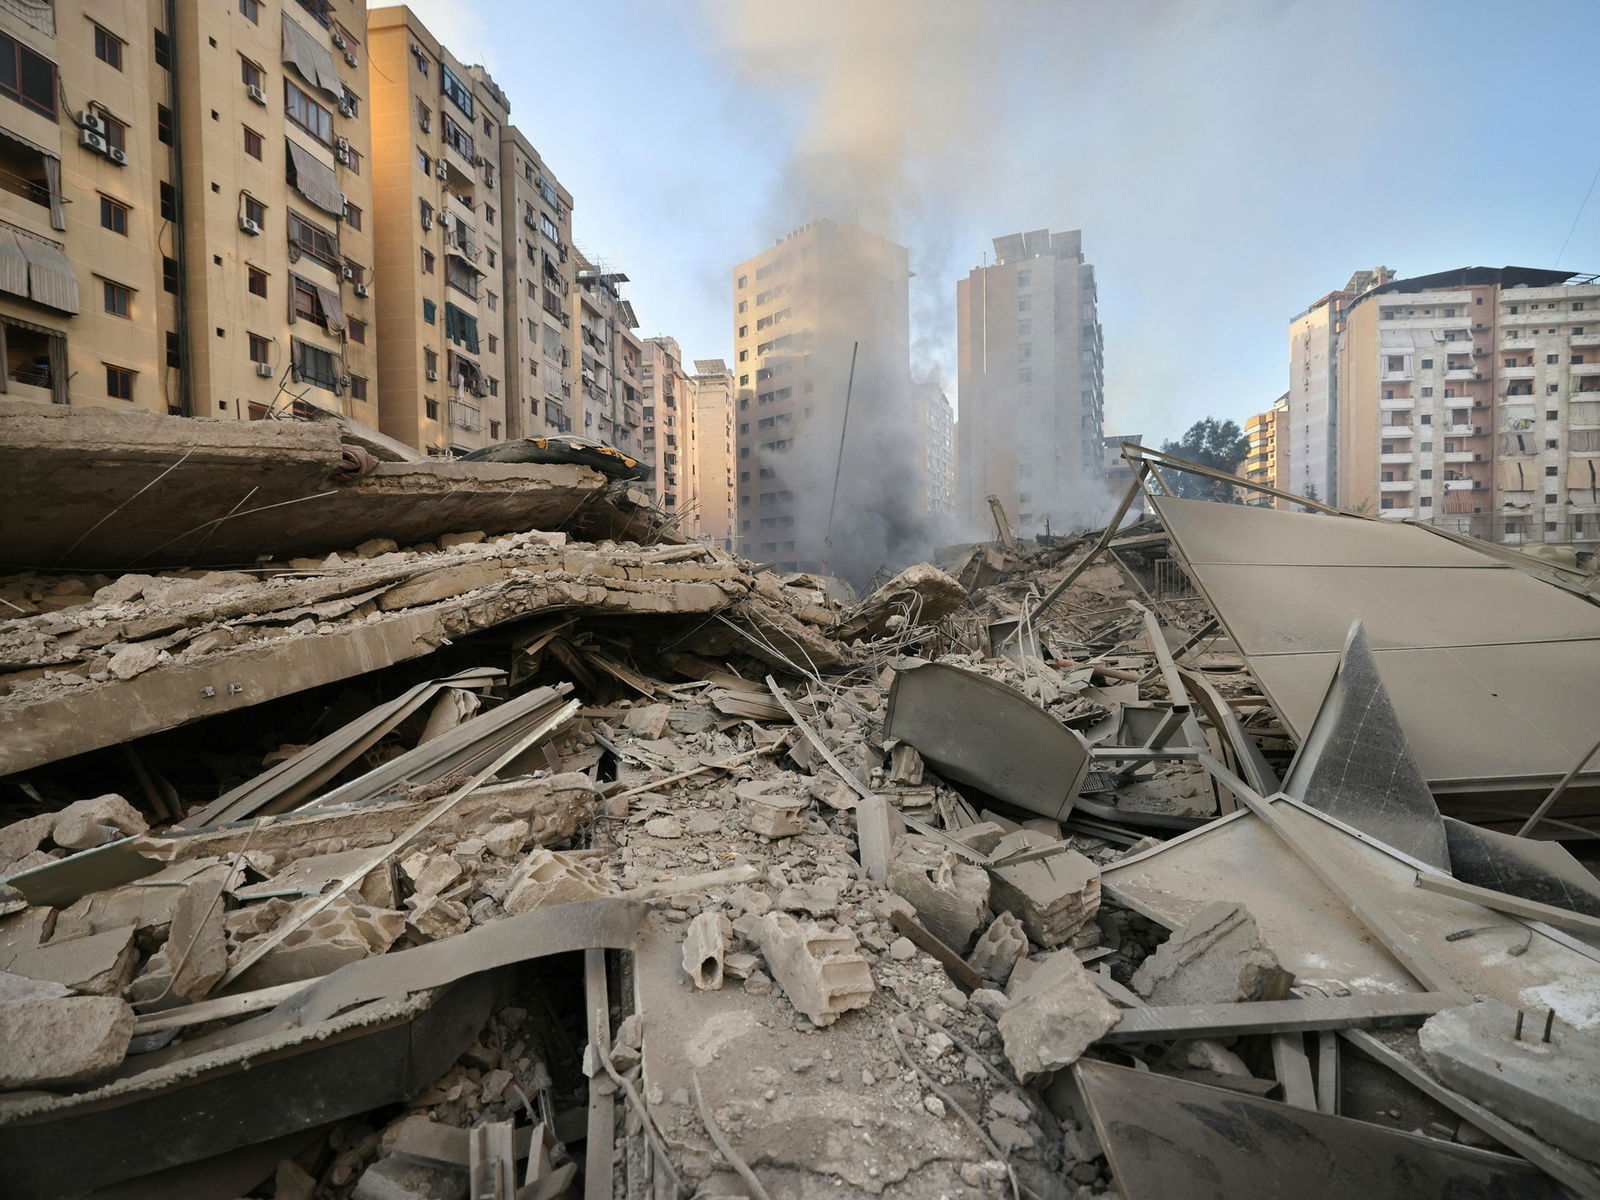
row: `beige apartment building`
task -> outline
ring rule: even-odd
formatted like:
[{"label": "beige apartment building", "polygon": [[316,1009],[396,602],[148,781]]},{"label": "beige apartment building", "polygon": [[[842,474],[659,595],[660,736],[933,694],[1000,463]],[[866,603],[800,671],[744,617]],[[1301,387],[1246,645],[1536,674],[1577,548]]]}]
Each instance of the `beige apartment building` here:
[{"label": "beige apartment building", "polygon": [[461,453],[504,439],[506,427],[506,338],[500,179],[502,138],[508,117],[507,99],[485,72],[472,70],[439,44],[408,7],[371,9],[368,30],[372,85],[372,183],[375,206],[375,265],[381,285],[376,289],[382,432],[435,455]]},{"label": "beige apartment building", "polygon": [[642,373],[643,457],[653,468],[653,479],[643,486],[665,513],[679,517],[679,530],[692,537],[700,532],[698,472],[696,441],[696,402],[693,379],[685,370],[678,342],[671,337],[659,336],[645,339]]},{"label": "beige apartment building", "polygon": [[547,426],[559,419],[565,432],[580,430],[586,436],[603,441],[643,461],[650,461],[650,451],[643,441],[643,394],[646,347],[635,332],[638,322],[630,301],[622,295],[621,288],[629,277],[574,251],[574,319],[568,332],[569,356],[578,375],[571,400],[558,405],[547,396],[546,406]]},{"label": "beige apartment building", "polygon": [[[572,197],[519,128],[502,126],[499,150],[500,202],[505,338],[504,407],[507,439],[570,430],[576,377],[571,339],[575,261],[571,246]],[[483,68],[473,67],[475,79]]]},{"label": "beige apartment building", "polygon": [[918,434],[919,464],[924,480],[922,501],[926,514],[944,516],[954,514],[956,493],[954,410],[942,389],[931,380],[914,385]]},{"label": "beige apartment building", "polygon": [[1102,332],[1098,321],[1095,271],[1084,259],[1081,230],[1058,232],[1043,229],[994,239],[995,264],[973,268],[957,285],[957,342],[961,417],[957,430],[958,512],[971,531],[990,525],[987,496],[996,495],[1027,537],[1050,529],[1058,533],[1096,519],[1106,500],[1102,458],[1104,374]]},{"label": "beige apartment building", "polygon": [[865,579],[883,559],[886,545],[885,514],[920,492],[916,478],[917,449],[904,435],[914,422],[909,369],[908,253],[904,247],[854,226],[823,219],[800,228],[733,270],[738,461],[739,550],[753,558],[776,562],[782,570],[856,571]]},{"label": "beige apartment building", "polygon": [[724,359],[699,359],[694,361],[695,373],[693,378],[695,451],[698,486],[699,533],[702,538],[728,550],[734,549],[737,530],[737,454],[735,376]]},{"label": "beige apartment building", "polygon": [[[1244,476],[1254,482],[1281,490],[1289,490],[1291,460],[1286,430],[1289,402],[1287,392],[1267,410],[1248,417],[1243,428],[1249,446],[1241,469]],[[1243,487],[1236,490],[1242,503],[1264,507],[1289,508],[1290,503]]]},{"label": "beige apartment building", "polygon": [[0,51],[17,63],[10,90],[0,83],[0,181],[0,259],[6,393],[13,396],[215,417],[288,416],[315,406],[373,423],[377,413],[376,370],[368,348],[372,212],[363,108],[366,103],[365,7],[353,0],[285,4],[178,0],[172,26],[161,0],[0,4]]},{"label": "beige apartment building", "polygon": [[1394,518],[1416,518],[1503,543],[1593,544],[1600,537],[1600,278],[1571,272],[1509,267],[1465,268],[1384,284],[1351,301],[1338,345],[1338,484],[1340,505]]}]

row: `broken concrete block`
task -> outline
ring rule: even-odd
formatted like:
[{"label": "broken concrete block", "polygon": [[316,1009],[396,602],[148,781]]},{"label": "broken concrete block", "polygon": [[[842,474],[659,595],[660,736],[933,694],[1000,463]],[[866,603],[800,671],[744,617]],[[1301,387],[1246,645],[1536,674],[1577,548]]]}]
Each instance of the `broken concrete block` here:
[{"label": "broken concrete block", "polygon": [[924,763],[919,751],[908,743],[902,742],[895,745],[890,756],[890,779],[891,783],[918,786],[923,783]]},{"label": "broken concrete block", "polygon": [[969,965],[983,977],[1004,987],[1009,979],[1018,961],[1027,954],[1028,944],[1021,922],[1011,912],[1001,912],[977,942],[967,960]]},{"label": "broken concrete block", "polygon": [[341,966],[373,954],[383,954],[405,930],[406,916],[398,911],[374,909],[342,897],[308,919],[240,976],[238,990],[249,990],[323,976]]},{"label": "broken concrete block", "polygon": [[986,871],[960,858],[931,839],[909,836],[898,841],[894,858],[889,862],[888,887],[913,905],[921,922],[942,941],[961,954],[990,920],[990,881]]},{"label": "broken concrete block", "polygon": [[132,1008],[117,996],[59,996],[0,1003],[0,1090],[52,1087],[85,1083],[121,1065],[132,1036],[134,1021]]},{"label": "broken concrete block", "polygon": [[[1046,948],[1059,946],[1079,930],[1100,906],[1099,868],[1086,857],[1066,847],[1045,859],[995,868],[990,873],[993,880],[992,902],[995,909],[1009,911],[1019,917],[1031,940]],[[996,859],[1024,851],[1061,845],[1059,840],[1033,830],[1017,829],[999,840],[990,853]]]},{"label": "broken concrete block", "polygon": [[50,835],[57,845],[72,849],[90,849],[124,837],[142,834],[148,830],[148,825],[141,813],[120,795],[113,793],[75,802],[58,813]]},{"label": "broken concrete block", "polygon": [[815,917],[830,915],[837,912],[839,904],[840,884],[820,881],[806,884],[792,884],[781,891],[777,900],[777,906],[784,910],[805,912]]},{"label": "broken concrete block", "polygon": [[228,956],[225,934],[225,906],[222,899],[222,889],[232,871],[226,866],[217,866],[185,883],[175,904],[172,915],[168,940],[160,953],[174,974],[169,994],[191,1001],[203,999],[227,972]]},{"label": "broken concrete block", "polygon": [[472,924],[470,911],[463,902],[435,896],[413,896],[406,901],[411,910],[408,923],[423,940],[436,941],[465,932]]},{"label": "broken concrete block", "polygon": [[526,843],[531,831],[528,822],[520,820],[490,826],[482,836],[488,851],[498,857],[510,857],[519,852]]},{"label": "broken concrete block", "polygon": [[508,914],[515,915],[537,908],[616,894],[617,889],[610,879],[578,859],[540,847],[532,851],[512,873],[507,883],[503,906]]},{"label": "broken concrete block", "polygon": [[428,604],[456,597],[511,577],[514,569],[491,560],[470,562],[427,571],[387,591],[377,598],[377,607],[386,612]]},{"label": "broken concrete block", "polygon": [[1219,900],[1204,907],[1142,963],[1131,979],[1133,989],[1155,1005],[1204,1004],[1283,999],[1294,977],[1279,966],[1277,956],[1264,942],[1253,916],[1239,904]]},{"label": "broken concrete block", "polygon": [[43,906],[35,906],[0,920],[0,971],[9,970],[9,964],[18,954],[35,949],[51,936],[58,920],[57,910]]},{"label": "broken concrete block", "polygon": [[443,892],[463,876],[462,866],[448,854],[424,855],[420,854],[409,857],[401,865],[411,883],[413,895],[426,900]]},{"label": "broken concrete block", "polygon": [[1121,1016],[1071,951],[1059,951],[1041,964],[997,1021],[1005,1054],[1020,1082],[1027,1083],[1041,1075],[1073,1064],[1085,1049],[1117,1024]]},{"label": "broken concrete block", "polygon": [[731,926],[725,917],[713,910],[701,913],[689,923],[682,949],[682,960],[685,971],[699,990],[717,990],[723,986],[724,964],[728,941],[732,934]]},{"label": "broken concrete block", "polygon": [[351,1194],[354,1200],[465,1200],[469,1193],[469,1178],[467,1172],[458,1168],[432,1165],[391,1155],[379,1159],[364,1171]]},{"label": "broken concrete block", "polygon": [[0,829],[0,874],[8,874],[11,865],[39,848],[52,831],[58,814],[54,813],[45,813],[11,823]]},{"label": "broken concrete block", "polygon": [[662,816],[645,821],[640,830],[647,836],[670,840],[680,838],[684,832],[682,823],[675,818],[667,816]]},{"label": "broken concrete block", "polygon": [[663,702],[635,707],[629,711],[623,723],[625,727],[642,738],[652,740],[661,738],[666,731],[671,708]]},{"label": "broken concrete block", "polygon": [[356,546],[354,552],[357,557],[364,558],[369,558],[388,553],[393,553],[399,549],[398,543],[392,539],[379,537],[367,540]]},{"label": "broken concrete block", "polygon": [[119,996],[130,980],[138,955],[134,941],[135,927],[129,925],[102,933],[60,941],[53,941],[15,955],[7,969],[14,973],[41,980],[53,980],[81,993],[96,995]]},{"label": "broken concrete block", "polygon": [[122,680],[131,679],[155,667],[160,662],[161,652],[148,643],[122,645],[111,657],[106,668],[115,678]]},{"label": "broken concrete block", "polygon": [[756,834],[774,839],[798,835],[804,828],[799,818],[809,804],[808,798],[779,791],[757,791],[750,784],[742,784],[735,788],[735,794],[745,801],[746,809],[745,827]]},{"label": "broken concrete block", "polygon": [[982,854],[989,855],[1008,831],[994,822],[985,820],[951,831],[951,835],[958,841]]},{"label": "broken concrete block", "polygon": [[0,970],[0,1005],[30,1001],[59,999],[71,995],[71,990],[64,985],[53,981],[32,979],[28,977]]},{"label": "broken concrete block", "polygon": [[1494,1000],[1448,1009],[1429,1018],[1419,1030],[1419,1044],[1427,1064],[1446,1085],[1555,1146],[1589,1162],[1600,1163],[1600,1040],[1600,1035],[1555,1023],[1549,1042],[1543,1041],[1544,1020],[1534,1013],[1524,1020],[1520,1039],[1516,1035],[1518,1011]]},{"label": "broken concrete block", "polygon": [[482,543],[486,540],[486,534],[483,530],[442,534],[436,540],[437,547],[441,550],[448,550],[463,545]]},{"label": "broken concrete block", "polygon": [[[801,923],[783,913],[772,912],[763,917],[758,928],[759,943],[769,969],[792,1005],[819,1026],[832,1024],[843,1012],[867,1006],[875,989],[869,965],[857,951],[856,937],[848,931],[828,932],[812,922]],[[755,979],[754,975],[746,983],[747,991]]]}]

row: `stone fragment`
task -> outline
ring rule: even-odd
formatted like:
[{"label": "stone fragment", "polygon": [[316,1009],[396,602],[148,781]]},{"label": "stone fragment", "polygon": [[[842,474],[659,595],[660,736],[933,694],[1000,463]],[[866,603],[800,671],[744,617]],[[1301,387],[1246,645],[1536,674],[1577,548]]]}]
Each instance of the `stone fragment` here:
[{"label": "stone fragment", "polygon": [[777,900],[777,906],[783,910],[805,912],[815,917],[835,914],[839,909],[840,887],[838,883],[819,882],[804,884],[792,884],[781,891]]},{"label": "stone fragment", "polygon": [[11,823],[0,829],[0,874],[8,874],[11,865],[39,848],[51,833],[58,815],[54,813],[45,813]]},{"label": "stone fragment", "polygon": [[1027,954],[1028,942],[1021,923],[1012,912],[1001,912],[978,940],[967,960],[969,965],[983,977],[1005,987],[1017,962]]},{"label": "stone fragment", "polygon": [[892,783],[918,786],[923,782],[924,762],[916,748],[908,743],[902,742],[897,744],[891,752],[890,761],[890,779]]},{"label": "stone fragment", "polygon": [[899,937],[889,944],[888,953],[890,958],[896,961],[907,961],[916,956],[917,950],[915,944],[905,937]]},{"label": "stone fragment", "polygon": [[1515,1037],[1518,1011],[1497,1001],[1485,1001],[1442,1011],[1429,1018],[1418,1033],[1425,1062],[1446,1085],[1557,1147],[1591,1163],[1600,1163],[1600,1035],[1555,1022],[1549,1042],[1543,1041],[1544,1019],[1537,1013],[1524,1018],[1521,1037]]},{"label": "stone fragment", "polygon": [[111,793],[90,799],[74,802],[58,813],[50,835],[56,844],[69,849],[90,849],[124,837],[142,834],[148,830],[148,825],[141,813],[119,794]]},{"label": "stone fragment", "polygon": [[436,941],[465,932],[472,925],[472,918],[469,910],[463,902],[436,896],[426,897],[414,896],[405,901],[410,911],[407,924],[424,940]]},{"label": "stone fragment", "polygon": [[635,707],[629,711],[623,722],[625,727],[642,738],[652,740],[661,738],[666,731],[671,709],[666,703],[655,703]]},{"label": "stone fragment", "polygon": [[540,847],[532,851],[512,873],[507,883],[503,906],[508,914],[514,915],[542,907],[616,894],[617,888],[608,878],[579,859]]},{"label": "stone fragment", "polygon": [[684,832],[691,837],[704,837],[720,832],[723,827],[723,819],[715,814],[707,812],[698,812],[688,817],[684,824]]},{"label": "stone fragment", "polygon": [[464,874],[461,865],[448,854],[425,855],[420,853],[407,859],[401,864],[411,884],[413,895],[425,902],[450,888]]},{"label": "stone fragment", "polygon": [[967,997],[968,1005],[996,1021],[1009,1005],[1011,1001],[1003,992],[988,988],[981,988],[976,990]]},{"label": "stone fragment", "polygon": [[65,1086],[88,1082],[120,1066],[132,1036],[134,1021],[132,1008],[118,996],[54,996],[0,1003],[0,1090]]},{"label": "stone fragment", "polygon": [[[405,930],[406,916],[398,911],[374,909],[341,897],[293,931],[239,977],[238,990],[250,990],[318,977],[370,955],[384,953]],[[313,899],[301,903],[315,904]]]},{"label": "stone fragment", "polygon": [[374,538],[363,542],[356,546],[354,552],[356,557],[369,558],[388,553],[393,553],[399,549],[398,543],[392,539],[386,538]]},{"label": "stone fragment", "polygon": [[725,917],[715,911],[705,911],[694,918],[688,925],[682,948],[682,960],[684,969],[699,990],[717,990],[723,986],[724,964],[728,941],[732,934],[731,926]]},{"label": "stone fragment", "polygon": [[752,972],[745,980],[743,986],[745,992],[752,995],[763,996],[771,994],[773,987],[773,981],[765,972],[757,970]]},{"label": "stone fragment", "polygon": [[723,960],[723,968],[725,976],[742,980],[747,978],[758,969],[760,962],[757,956],[748,952],[740,951],[732,953],[725,954]]},{"label": "stone fragment", "polygon": [[1004,1118],[999,1118],[988,1123],[990,1136],[1003,1152],[1011,1153],[1032,1147],[1036,1140],[1017,1122]]},{"label": "stone fragment", "polygon": [[930,838],[908,836],[897,843],[895,856],[889,862],[888,887],[911,903],[923,925],[958,953],[963,953],[989,921],[990,880],[986,871],[963,860]]},{"label": "stone fragment", "polygon": [[378,1159],[363,1172],[351,1194],[354,1200],[464,1200],[469,1194],[469,1177],[467,1172],[458,1168],[428,1164],[392,1155]]},{"label": "stone fragment", "polygon": [[437,538],[437,547],[441,550],[448,550],[463,545],[481,543],[486,540],[486,532],[481,531],[473,531],[443,534]]},{"label": "stone fragment", "polygon": [[1026,1083],[1046,1073],[1072,1065],[1085,1049],[1117,1024],[1121,1016],[1071,951],[1060,951],[1044,962],[997,1021],[1007,1059],[1021,1082]]},{"label": "stone fragment", "polygon": [[760,947],[770,970],[792,1005],[818,1026],[831,1025],[843,1012],[868,1005],[875,988],[869,966],[858,952],[856,938],[847,931],[830,932],[811,922],[801,923],[783,913],[771,912],[762,918],[759,930]]},{"label": "stone fragment", "polygon": [[[1048,949],[1062,944],[1092,918],[1100,903],[1099,868],[1086,857],[1070,849],[1063,849],[1045,859],[995,868],[990,872],[993,882],[992,903],[996,910],[1008,911],[1019,917],[1030,939]],[[1061,845],[1059,840],[1034,830],[1018,829],[1002,837],[989,853],[997,859],[1025,851]]]},{"label": "stone fragment", "polygon": [[531,830],[528,822],[520,819],[490,826],[482,835],[486,847],[490,853],[498,857],[511,857],[520,851],[527,841]]},{"label": "stone fragment", "polygon": [[1293,977],[1279,966],[1277,956],[1263,941],[1256,922],[1248,910],[1235,903],[1220,901],[1208,904],[1143,962],[1131,979],[1133,990],[1156,1005],[1210,1004],[1285,998]]},{"label": "stone fragment", "polygon": [[46,942],[35,949],[16,954],[7,968],[11,972],[40,980],[50,980],[63,984],[76,992],[96,995],[119,996],[130,980],[138,956],[134,941],[135,927],[128,925],[101,933],[67,940]]},{"label": "stone fragment", "polygon": [[804,829],[799,817],[807,806],[808,800],[803,797],[781,794],[766,794],[746,799],[746,827],[756,834],[774,839],[798,835]]},{"label": "stone fragment", "polygon": [[680,838],[683,834],[683,825],[677,819],[669,816],[661,816],[645,821],[642,827],[642,831],[645,835],[661,839],[670,840]]},{"label": "stone fragment", "polygon": [[124,644],[112,654],[106,668],[115,678],[122,680],[131,679],[155,667],[160,661],[160,651],[148,643]]},{"label": "stone fragment", "polygon": [[8,970],[10,962],[19,954],[33,950],[50,937],[58,921],[57,910],[44,906],[36,906],[4,918],[0,918],[0,971]]},{"label": "stone fragment", "polygon": [[203,999],[227,972],[228,958],[225,921],[227,912],[221,894],[230,873],[229,867],[218,865],[174,888],[146,889],[177,892],[166,943],[152,958],[134,988],[134,999],[140,1002],[168,996],[190,1001]]}]

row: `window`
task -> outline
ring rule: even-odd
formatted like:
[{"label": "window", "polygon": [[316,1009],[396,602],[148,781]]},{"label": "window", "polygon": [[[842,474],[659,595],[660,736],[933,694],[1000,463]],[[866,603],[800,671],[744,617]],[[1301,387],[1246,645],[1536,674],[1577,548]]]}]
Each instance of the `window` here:
[{"label": "window", "polygon": [[427,201],[419,198],[419,217],[421,225],[425,229],[431,228],[433,221],[433,206]]},{"label": "window", "polygon": [[263,159],[263,139],[260,133],[246,126],[243,130],[243,147],[246,154],[258,160]]},{"label": "window", "polygon": [[260,10],[260,0],[238,0],[238,7],[241,14],[253,23],[259,24]]},{"label": "window", "polygon": [[296,378],[332,391],[338,387],[338,375],[332,353],[304,342],[294,341],[293,346],[293,359]]},{"label": "window", "polygon": [[265,208],[262,203],[249,195],[244,195],[242,199],[243,216],[263,228],[265,224]]},{"label": "window", "polygon": [[109,313],[124,317],[131,317],[131,288],[106,280],[102,280],[104,310]]},{"label": "window", "polygon": [[353,230],[360,231],[362,228],[363,210],[346,200],[344,207],[343,218],[346,224]]},{"label": "window", "polygon": [[1549,383],[1547,386],[1547,394],[1558,394],[1559,390],[1559,384],[1555,383]]},{"label": "window", "polygon": [[434,274],[436,267],[436,257],[433,252],[425,248],[421,249],[421,269],[424,274]]},{"label": "window", "polygon": [[291,80],[285,78],[285,115],[291,122],[300,127],[325,146],[333,143],[333,118],[330,111],[314,100]]},{"label": "window", "polygon": [[441,63],[441,92],[470,119],[474,116],[474,107],[473,98],[469,89],[448,67]]},{"label": "window", "polygon": [[436,324],[437,305],[434,300],[424,298],[422,306],[422,313],[424,321],[429,324]]},{"label": "window", "polygon": [[1583,364],[1585,360],[1583,354],[1575,354],[1571,356],[1571,364],[1576,365]]},{"label": "window", "polygon": [[123,236],[128,235],[128,222],[129,206],[109,197],[100,196],[100,222],[103,227]]},{"label": "window", "polygon": [[432,377],[437,375],[438,367],[438,360],[437,353],[430,349],[424,349],[424,364],[426,372]]},{"label": "window", "polygon": [[322,325],[323,317],[316,285],[297,276],[291,274],[291,303],[292,319],[306,319]]},{"label": "window", "polygon": [[1432,369],[1434,365],[1434,360],[1430,358],[1425,358],[1420,360],[1420,365],[1421,369],[1426,370]]},{"label": "window", "polygon": [[498,338],[490,333],[487,337],[487,354],[498,354]]},{"label": "window", "polygon": [[351,375],[350,380],[350,392],[352,399],[365,401],[368,397],[368,381],[366,377]]},{"label": "window", "polygon": [[333,233],[291,210],[287,217],[287,231],[289,244],[301,253],[337,272],[340,266],[337,239]]},{"label": "window", "polygon": [[485,203],[484,208],[484,222],[486,226],[492,226],[496,218],[496,211],[492,205]]},{"label": "window", "polygon": [[1544,473],[1546,477],[1555,477],[1558,473],[1558,468],[1555,466],[1546,466],[1544,469]]},{"label": "window", "polygon": [[106,373],[107,395],[112,398],[129,401],[133,399],[135,371],[106,363]]},{"label": "window", "polygon": [[166,332],[165,337],[165,344],[166,352],[165,359],[167,367],[181,368],[181,348],[178,335],[174,332]]},{"label": "window", "polygon": [[1559,419],[1559,414],[1558,410],[1546,410],[1546,420],[1555,420]]},{"label": "window", "polygon": [[358,119],[361,102],[361,99],[347,87],[341,86],[343,105],[351,110],[350,115]]},{"label": "window", "polygon": [[458,152],[470,163],[476,159],[475,147],[471,135],[447,113],[442,113],[442,137],[445,144]]},{"label": "window", "polygon": [[249,358],[253,363],[263,364],[271,362],[271,342],[266,338],[252,333],[248,335],[249,347]]},{"label": "window", "polygon": [[1431,479],[1433,474],[1432,469],[1425,468],[1420,471],[1420,479],[1427,480]]},{"label": "window", "polygon": [[248,269],[247,289],[249,293],[263,298],[267,296],[267,273],[251,265]]},{"label": "window", "polygon": [[[1558,503],[1558,498],[1557,494],[1545,494],[1544,501],[1547,504],[1553,504]],[[1552,526],[1547,526],[1547,528],[1555,528]]]},{"label": "window", "polygon": [[166,105],[157,104],[157,126],[158,140],[163,144],[172,145],[174,141],[174,131],[172,111]]},{"label": "window", "polygon": [[1434,394],[1434,390],[1432,386],[1422,386],[1420,389],[1421,396],[1425,397],[1429,397]]},{"label": "window", "polygon": [[171,69],[171,44],[169,35],[163,30],[156,28],[153,32],[153,42],[154,56],[157,66],[166,69]]},{"label": "window", "polygon": [[261,66],[249,59],[241,56],[241,78],[244,85],[264,88],[265,76]]},{"label": "window", "polygon": [[122,71],[125,42],[99,25],[94,23],[94,52],[96,57],[119,71]]},{"label": "window", "polygon": [[126,134],[127,126],[121,122],[111,117],[102,110],[99,114],[106,126],[106,141],[109,148],[126,152]]},{"label": "window", "polygon": [[439,405],[437,400],[433,399],[428,399],[425,403],[425,410],[427,419],[436,421],[439,417]]},{"label": "window", "polygon": [[1026,296],[1019,296],[1018,301],[1018,312],[1030,311],[1031,307],[1031,298]]},{"label": "window", "polygon": [[347,318],[347,325],[349,340],[357,344],[366,344],[366,337],[367,325],[365,321],[357,318]]},{"label": "window", "polygon": [[1431,414],[1422,414],[1419,423],[1423,425],[1431,425]]},{"label": "window", "polygon": [[56,101],[57,89],[55,64],[8,35],[0,34],[0,94],[8,97],[29,109],[54,119],[56,115]]},{"label": "window", "polygon": [[170,182],[162,181],[159,186],[159,211],[162,219],[168,221],[176,221],[176,190]]},{"label": "window", "polygon": [[559,229],[547,214],[540,213],[540,230],[545,237],[555,243],[559,244]]},{"label": "window", "polygon": [[179,291],[178,261],[174,258],[169,256],[163,256],[163,287],[165,291],[175,294]]}]

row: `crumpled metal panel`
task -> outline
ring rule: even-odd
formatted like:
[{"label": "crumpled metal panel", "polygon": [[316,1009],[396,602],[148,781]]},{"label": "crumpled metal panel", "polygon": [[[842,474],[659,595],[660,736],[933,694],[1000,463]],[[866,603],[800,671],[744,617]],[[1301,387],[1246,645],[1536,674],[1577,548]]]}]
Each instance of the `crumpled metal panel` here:
[{"label": "crumpled metal panel", "polygon": [[970,786],[1025,811],[1060,821],[1070,812],[1090,766],[1090,752],[1084,740],[1020,692],[984,676],[939,663],[921,662],[898,667],[889,700],[885,734],[914,746],[930,766],[947,779]]}]

